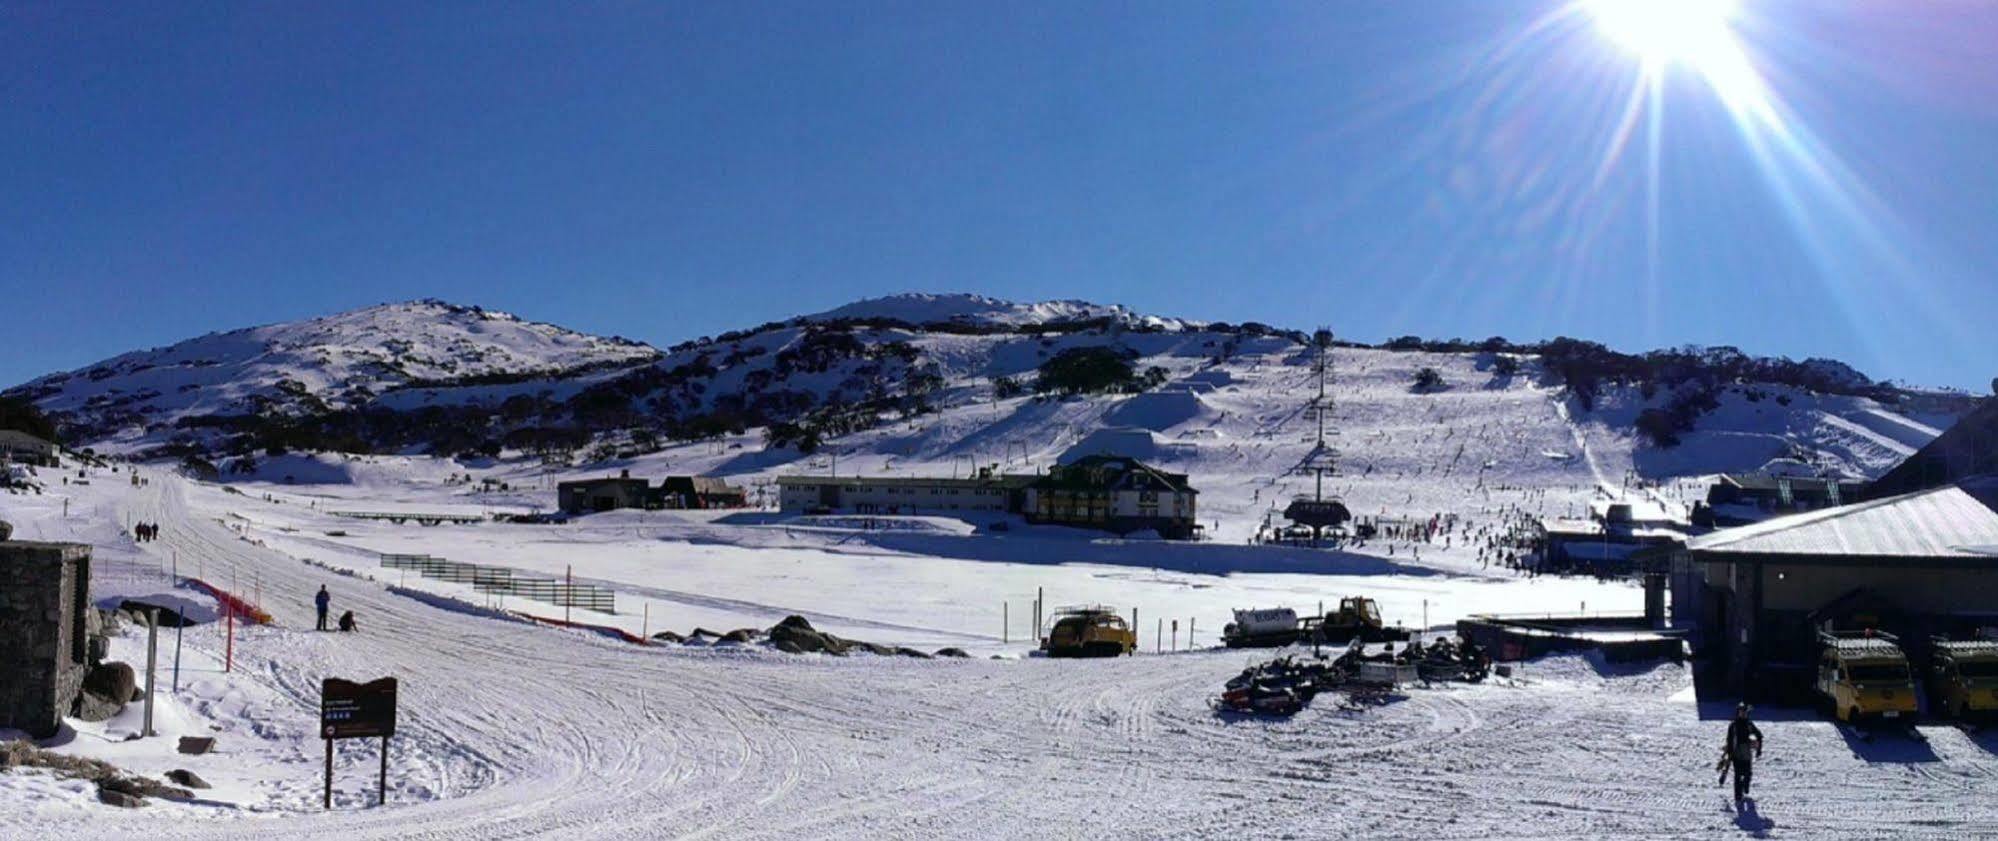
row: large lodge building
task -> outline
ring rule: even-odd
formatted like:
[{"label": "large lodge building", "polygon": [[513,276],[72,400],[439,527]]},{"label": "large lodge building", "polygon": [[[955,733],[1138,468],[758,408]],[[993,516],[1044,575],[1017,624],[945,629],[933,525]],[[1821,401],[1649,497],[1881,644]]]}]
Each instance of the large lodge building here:
[{"label": "large lodge building", "polygon": [[1183,474],[1167,473],[1129,458],[1099,454],[1054,467],[1044,474],[996,474],[986,469],[969,478],[787,476],[778,478],[780,508],[789,513],[915,514],[922,513],[1008,513],[1022,515],[1029,523],[1077,526],[1125,534],[1149,530],[1169,539],[1188,539],[1197,535],[1196,492]]}]

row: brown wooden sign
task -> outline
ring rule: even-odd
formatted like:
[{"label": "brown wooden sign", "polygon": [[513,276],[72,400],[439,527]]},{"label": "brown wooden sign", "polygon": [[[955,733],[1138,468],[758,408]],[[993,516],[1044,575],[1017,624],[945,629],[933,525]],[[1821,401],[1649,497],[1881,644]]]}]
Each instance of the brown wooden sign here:
[{"label": "brown wooden sign", "polygon": [[329,740],[350,738],[387,737],[395,734],[397,679],[390,677],[366,683],[359,683],[330,677],[323,681],[321,714],[322,738]]}]

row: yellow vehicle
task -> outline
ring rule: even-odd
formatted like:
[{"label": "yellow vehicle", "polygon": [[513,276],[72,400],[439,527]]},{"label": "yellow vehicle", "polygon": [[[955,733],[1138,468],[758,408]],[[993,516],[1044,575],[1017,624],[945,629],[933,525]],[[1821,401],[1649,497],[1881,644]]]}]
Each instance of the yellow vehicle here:
[{"label": "yellow vehicle", "polygon": [[1113,657],[1128,654],[1136,650],[1136,633],[1114,609],[1101,606],[1062,608],[1056,612],[1054,623],[1043,642],[1042,649],[1050,657]]},{"label": "yellow vehicle", "polygon": [[1917,711],[1918,699],[1913,676],[1897,638],[1885,632],[1870,631],[1861,633],[1822,634],[1823,651],[1816,679],[1816,690],[1839,720],[1853,722],[1863,718],[1897,719],[1911,716]]},{"label": "yellow vehicle", "polygon": [[1365,597],[1346,597],[1341,599],[1336,610],[1328,613],[1308,630],[1322,643],[1344,644],[1356,640],[1368,643],[1407,641],[1411,636],[1407,629],[1386,626],[1375,600]]},{"label": "yellow vehicle", "polygon": [[1956,718],[1998,712],[1998,641],[1987,640],[1959,641],[1936,639],[1933,646],[1929,676],[1931,709]]}]

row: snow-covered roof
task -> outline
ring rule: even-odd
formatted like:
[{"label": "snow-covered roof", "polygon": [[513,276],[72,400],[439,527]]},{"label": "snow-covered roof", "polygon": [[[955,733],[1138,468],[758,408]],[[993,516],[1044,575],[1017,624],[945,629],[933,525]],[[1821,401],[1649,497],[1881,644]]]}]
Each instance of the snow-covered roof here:
[{"label": "snow-covered roof", "polygon": [[1822,555],[1832,556],[1982,558],[1981,549],[1998,543],[1998,477],[1985,477],[1942,488],[1789,516],[1706,535],[1687,542],[1690,551],[1741,554]]}]

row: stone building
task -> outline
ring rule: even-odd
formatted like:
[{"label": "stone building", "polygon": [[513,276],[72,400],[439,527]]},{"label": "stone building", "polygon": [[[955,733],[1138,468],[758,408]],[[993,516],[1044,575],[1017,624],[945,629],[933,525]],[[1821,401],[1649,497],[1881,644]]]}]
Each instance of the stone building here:
[{"label": "stone building", "polygon": [[1195,520],[1196,495],[1186,475],[1163,472],[1128,457],[1094,455],[1056,466],[1044,474],[999,474],[983,468],[969,478],[779,476],[780,508],[789,513],[918,514],[1012,513],[1021,515],[1030,523],[1100,529],[1121,535],[1149,529],[1168,539],[1190,539],[1201,530]]},{"label": "stone building", "polygon": [[1026,487],[1023,512],[1028,522],[1102,529],[1121,535],[1148,529],[1167,539],[1191,539],[1201,530],[1195,519],[1197,491],[1190,486],[1186,475],[1164,472],[1136,460],[1119,456],[1091,455],[1052,468]]},{"label": "stone building", "polygon": [[0,728],[20,729],[39,739],[53,735],[81,689],[90,665],[86,618],[92,609],[88,597],[91,552],[86,545],[10,541],[0,543]]}]

